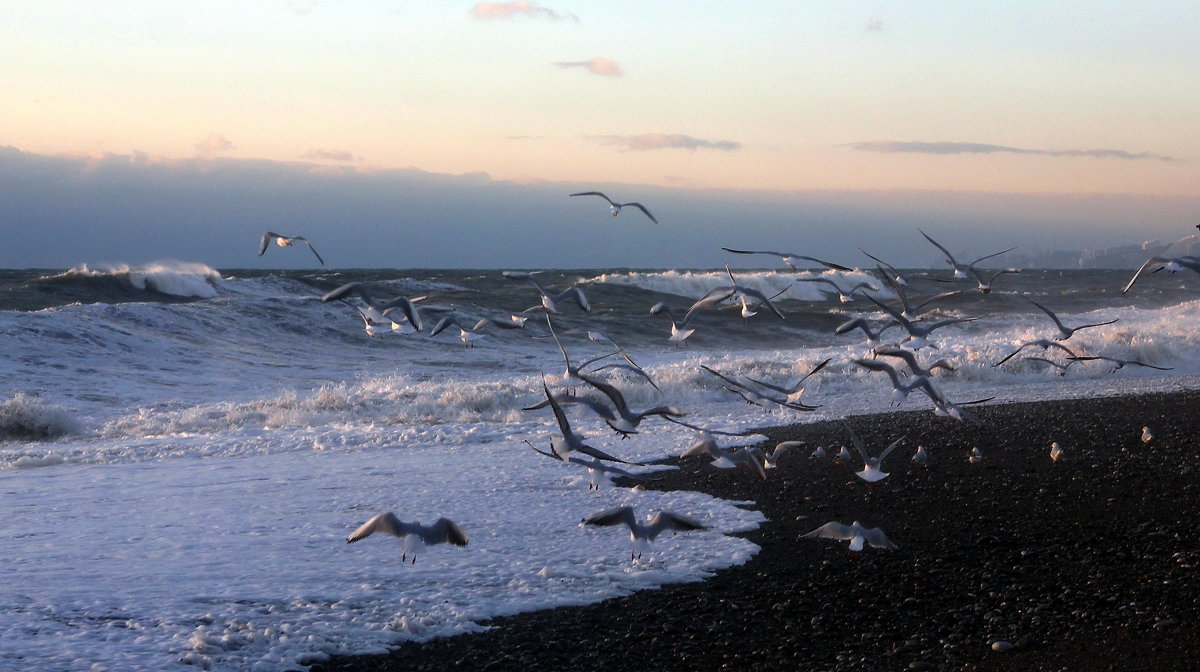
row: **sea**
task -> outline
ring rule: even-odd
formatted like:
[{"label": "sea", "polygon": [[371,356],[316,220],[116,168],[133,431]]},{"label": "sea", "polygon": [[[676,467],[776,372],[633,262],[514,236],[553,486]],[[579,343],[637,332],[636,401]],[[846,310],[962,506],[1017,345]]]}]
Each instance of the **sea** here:
[{"label": "sea", "polygon": [[[696,581],[753,556],[759,548],[739,535],[767,522],[751,501],[724,501],[696,492],[663,492],[596,482],[581,466],[541,456],[560,429],[550,408],[526,410],[552,394],[597,396],[567,377],[564,355],[618,387],[632,409],[675,406],[690,427],[651,417],[623,439],[582,403],[563,403],[571,428],[590,445],[634,463],[683,453],[708,428],[724,448],[758,442],[754,429],[896,410],[935,411],[932,402],[917,392],[896,406],[888,377],[854,363],[872,354],[861,331],[835,334],[836,327],[858,316],[880,324],[884,314],[864,293],[891,307],[899,300],[872,264],[851,272],[790,269],[764,256],[761,269],[549,269],[534,276],[551,295],[576,286],[588,297],[589,313],[568,299],[557,301],[552,338],[538,287],[526,277],[507,278],[501,271],[396,269],[278,270],[215,269],[199,262],[0,271],[0,670],[300,670],[332,656],[377,653],[415,641],[479,630],[488,617],[597,601],[674,582]],[[1131,270],[1031,270],[999,276],[988,294],[937,268],[902,270],[911,301],[961,289],[931,304],[922,324],[968,317],[935,330],[917,357],[951,362],[933,378],[946,397],[985,418],[988,404],[1195,388],[1200,377],[1200,280],[1187,272],[1146,274],[1126,293]],[[344,538],[367,519],[386,510],[415,523],[450,517],[470,536],[468,546],[431,545],[413,563],[397,539],[379,534],[351,545]],[[693,517],[708,530],[662,536],[635,562],[626,531],[580,524],[592,514],[627,504],[641,516],[663,509]],[[696,312],[685,344],[672,343],[669,317],[650,308],[662,302],[679,318],[707,292],[733,283],[775,297],[782,319],[764,307],[745,319],[738,304]],[[321,301],[323,294],[355,281],[380,301],[404,296],[416,302],[423,329],[401,322],[377,335],[366,332],[359,299]],[[829,363],[805,381],[804,410],[748,403],[703,366],[750,386],[750,377],[787,388],[827,359]],[[1056,337],[1054,323],[1036,301],[1069,326],[1116,321],[1078,331],[1065,344],[1077,354],[1143,363],[1066,359],[1066,352],[1033,346],[995,367],[1023,342]],[[527,318],[520,330],[485,326],[465,343],[457,326],[429,334],[448,315],[467,327],[484,318]],[[817,278],[874,287],[843,301]],[[622,466],[649,479],[664,466]],[[927,446],[934,459],[967,459]]]}]

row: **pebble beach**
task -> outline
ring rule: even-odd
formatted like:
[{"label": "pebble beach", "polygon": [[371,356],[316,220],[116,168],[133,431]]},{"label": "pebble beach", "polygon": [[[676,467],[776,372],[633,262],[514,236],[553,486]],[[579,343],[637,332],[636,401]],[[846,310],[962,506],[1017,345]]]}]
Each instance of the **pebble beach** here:
[{"label": "pebble beach", "polygon": [[[380,672],[390,670],[607,670],[633,666],[664,670],[1124,670],[1193,670],[1200,627],[1200,546],[1195,537],[1200,491],[1196,421],[1200,392],[1184,392],[979,406],[974,411],[987,425],[980,427],[913,410],[762,429],[765,449],[787,439],[806,443],[782,457],[765,481],[745,470],[714,469],[705,459],[667,460],[680,468],[663,472],[649,488],[697,490],[763,511],[769,521],[745,537],[762,548],[749,562],[719,572],[702,582],[669,585],[590,605],[526,613],[486,621],[484,632],[406,644],[389,654],[336,658],[311,669],[322,672]],[[899,550],[866,549],[855,558],[841,541],[799,538],[828,521],[853,522],[883,529]],[[851,428],[874,455],[899,437],[905,439],[881,466],[890,476],[873,486],[854,477],[862,462],[841,464],[832,455],[849,442]],[[930,460],[922,467],[910,460],[918,446],[925,446]],[[1053,441],[1064,449],[1057,464],[1049,456]],[[809,457],[818,446],[827,448],[824,460]],[[1153,440],[1142,443],[1142,427],[1151,427]],[[984,455],[980,462],[967,460],[973,447]],[[626,542],[618,541],[613,553],[627,552]]]}]

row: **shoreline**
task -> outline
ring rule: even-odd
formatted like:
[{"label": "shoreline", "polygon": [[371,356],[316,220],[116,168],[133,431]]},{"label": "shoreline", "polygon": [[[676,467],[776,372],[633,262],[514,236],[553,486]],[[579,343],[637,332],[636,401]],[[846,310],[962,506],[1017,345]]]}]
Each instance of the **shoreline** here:
[{"label": "shoreline", "polygon": [[[467,669],[525,670],[533,666],[594,670],[620,665],[648,665],[665,669],[938,670],[1185,669],[1194,662],[1193,638],[1200,636],[1200,547],[1193,537],[1200,510],[1198,410],[1200,390],[987,405],[972,410],[989,424],[981,428],[912,410],[761,429],[769,447],[782,440],[804,440],[808,446],[783,457],[765,481],[744,471],[714,469],[704,460],[665,460],[681,469],[658,473],[654,489],[701,491],[726,500],[752,500],[769,521],[743,536],[761,547],[752,559],[698,582],[668,585],[597,603],[524,613],[485,621],[488,631],[404,644],[389,654],[338,657],[310,668],[322,672]],[[882,528],[900,550],[866,549],[858,559],[848,559],[844,542],[797,538],[830,520],[855,521]],[[851,426],[873,455],[899,436],[907,436],[882,467],[892,475],[873,487],[852,475],[862,465],[838,466],[832,456],[842,444],[848,445]],[[931,453],[925,468],[915,467],[909,459],[919,444]],[[1049,443],[1057,440],[1067,452],[1057,467],[1049,459]],[[966,453],[977,446],[984,454],[981,464],[969,464]],[[1139,439],[1144,424],[1157,436],[1147,447]],[[807,454],[820,445],[830,453],[822,462]]]}]

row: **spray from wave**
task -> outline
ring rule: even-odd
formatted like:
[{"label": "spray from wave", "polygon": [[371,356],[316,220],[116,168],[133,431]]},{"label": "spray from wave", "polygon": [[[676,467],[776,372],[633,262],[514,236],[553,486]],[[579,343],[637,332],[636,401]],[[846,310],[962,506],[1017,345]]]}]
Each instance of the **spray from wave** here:
[{"label": "spray from wave", "polygon": [[12,397],[0,403],[0,440],[17,440],[50,439],[69,434],[80,433],[81,424],[63,408],[37,397],[18,392]]},{"label": "spray from wave", "polygon": [[172,260],[162,260],[138,266],[124,264],[104,265],[93,268],[85,264],[43,280],[56,281],[69,281],[83,279],[103,279],[110,278],[125,282],[134,289],[146,292],[155,292],[179,297],[198,298],[214,298],[219,295],[217,289],[221,282],[221,275],[214,269],[201,263]]}]

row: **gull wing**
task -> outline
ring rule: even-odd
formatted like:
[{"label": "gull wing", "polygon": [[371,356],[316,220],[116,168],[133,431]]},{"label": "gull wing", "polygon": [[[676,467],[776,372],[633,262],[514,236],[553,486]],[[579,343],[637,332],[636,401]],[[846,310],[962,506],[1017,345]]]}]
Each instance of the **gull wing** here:
[{"label": "gull wing", "polygon": [[593,515],[582,521],[586,524],[600,526],[627,525],[632,531],[636,526],[637,523],[632,506],[625,506],[604,511]]},{"label": "gull wing", "polygon": [[616,206],[617,204],[613,201],[608,196],[601,192],[597,191],[587,191],[583,192],[572,193],[568,195],[572,197],[591,195],[598,196],[610,203],[610,205]]},{"label": "gull wing", "polygon": [[645,206],[637,202],[631,202],[627,203],[622,203],[622,207],[626,206],[630,206],[635,207],[642,211],[647,217],[651,219],[654,223],[658,224],[658,221]]},{"label": "gull wing", "polygon": [[680,531],[704,530],[708,528],[692,518],[666,511],[661,511],[650,520],[646,532],[647,539],[653,540],[663,531],[668,529]]},{"label": "gull wing", "polygon": [[428,527],[423,527],[418,533],[426,544],[430,545],[442,543],[449,543],[459,546],[464,546],[468,544],[469,539],[466,533],[451,520],[443,517],[438,519],[434,524]]},{"label": "gull wing", "polygon": [[359,527],[347,537],[347,543],[353,543],[365,538],[377,532],[388,534],[394,536],[404,536],[417,530],[412,525],[399,520],[392,512],[386,512],[373,517]]}]

